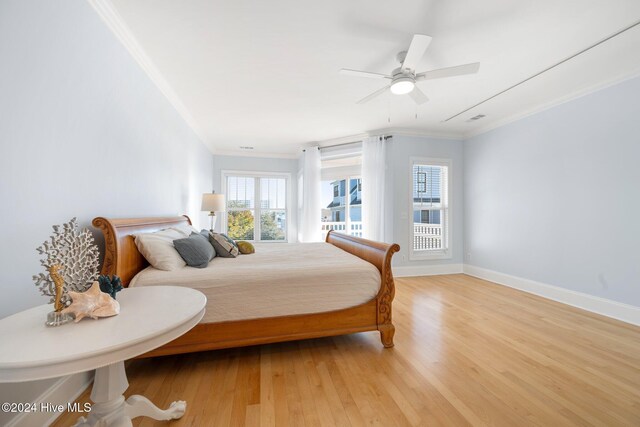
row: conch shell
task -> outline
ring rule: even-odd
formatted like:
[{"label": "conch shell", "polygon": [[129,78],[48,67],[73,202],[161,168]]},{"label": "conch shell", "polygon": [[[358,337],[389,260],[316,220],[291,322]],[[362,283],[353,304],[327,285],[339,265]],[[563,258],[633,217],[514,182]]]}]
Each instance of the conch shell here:
[{"label": "conch shell", "polygon": [[94,281],[91,287],[86,291],[81,293],[77,292],[69,291],[72,302],[68,307],[62,310],[62,313],[71,313],[75,315],[75,323],[86,317],[94,319],[101,317],[109,317],[119,314],[120,308],[119,303],[108,294],[101,291],[98,282]]}]

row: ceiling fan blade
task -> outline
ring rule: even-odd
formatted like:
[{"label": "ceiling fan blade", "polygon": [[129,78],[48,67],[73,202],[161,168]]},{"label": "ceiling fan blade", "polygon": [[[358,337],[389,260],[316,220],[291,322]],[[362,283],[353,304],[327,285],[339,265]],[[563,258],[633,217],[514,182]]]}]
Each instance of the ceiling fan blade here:
[{"label": "ceiling fan blade", "polygon": [[402,64],[402,69],[408,69],[415,70],[418,63],[423,56],[432,39],[430,36],[423,35],[419,34],[414,34],[411,44],[407,52],[404,60]]},{"label": "ceiling fan blade", "polygon": [[415,103],[419,105],[423,104],[429,100],[429,98],[416,86],[414,86],[414,89],[410,92],[408,94],[414,101]]},{"label": "ceiling fan blade", "polygon": [[434,79],[450,77],[477,73],[481,64],[478,61],[477,63],[473,63],[439,69],[420,73],[416,75],[416,81],[418,81]]},{"label": "ceiling fan blade", "polygon": [[360,77],[373,78],[384,79],[382,78],[390,79],[391,77],[383,74],[363,71],[347,69],[344,69],[344,68],[339,71],[341,75],[353,76]]},{"label": "ceiling fan blade", "polygon": [[388,90],[390,86],[385,86],[362,99],[357,102],[357,104],[363,104],[382,94]]}]

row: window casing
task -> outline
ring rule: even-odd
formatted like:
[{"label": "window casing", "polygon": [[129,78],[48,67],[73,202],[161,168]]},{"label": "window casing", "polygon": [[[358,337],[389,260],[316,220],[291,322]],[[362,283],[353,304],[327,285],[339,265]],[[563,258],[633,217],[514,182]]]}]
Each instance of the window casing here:
[{"label": "window casing", "polygon": [[409,234],[411,239],[409,253],[410,259],[416,260],[425,259],[442,259],[451,258],[451,184],[452,162],[447,159],[419,158],[411,158],[410,203]]},{"label": "window casing", "polygon": [[290,200],[290,175],[281,173],[250,172],[240,171],[222,171],[223,192],[226,197],[226,210],[222,227],[223,231],[235,240],[241,240],[271,242],[289,242]]}]

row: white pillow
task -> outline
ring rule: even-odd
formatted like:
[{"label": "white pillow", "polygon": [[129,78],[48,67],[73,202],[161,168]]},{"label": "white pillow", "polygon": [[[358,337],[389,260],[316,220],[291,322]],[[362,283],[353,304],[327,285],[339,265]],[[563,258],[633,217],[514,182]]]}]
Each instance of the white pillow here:
[{"label": "white pillow", "polygon": [[188,237],[193,233],[198,233],[198,230],[192,226],[188,224],[182,224],[184,225],[179,225],[170,227],[169,229],[170,229],[178,231],[183,234],[184,237]]},{"label": "white pillow", "polygon": [[135,243],[139,251],[154,268],[167,271],[175,270],[184,267],[186,264],[173,245],[173,240],[180,239],[185,237],[185,233],[171,228],[151,233],[142,233],[135,236]]}]

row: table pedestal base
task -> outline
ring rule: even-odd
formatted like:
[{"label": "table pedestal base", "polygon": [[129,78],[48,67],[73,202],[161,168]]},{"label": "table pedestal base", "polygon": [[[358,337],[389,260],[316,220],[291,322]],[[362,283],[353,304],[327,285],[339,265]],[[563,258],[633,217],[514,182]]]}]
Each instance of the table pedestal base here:
[{"label": "table pedestal base", "polygon": [[184,415],[186,408],[186,402],[182,401],[173,402],[168,409],[162,410],[157,407],[147,398],[137,395],[132,396],[125,400],[123,394],[129,386],[127,379],[123,361],[96,369],[91,396],[93,403],[90,414],[87,418],[80,417],[74,427],[119,427],[132,426],[131,420],[142,415],[157,420],[165,420],[178,419]]}]

